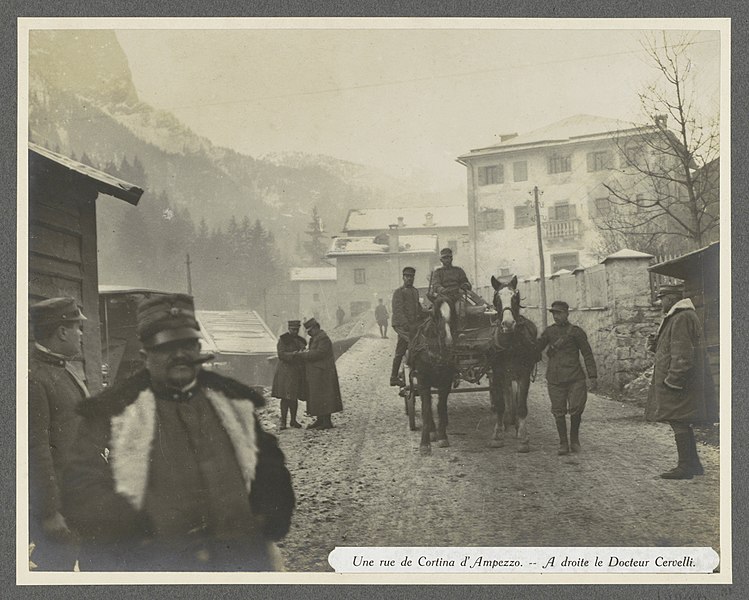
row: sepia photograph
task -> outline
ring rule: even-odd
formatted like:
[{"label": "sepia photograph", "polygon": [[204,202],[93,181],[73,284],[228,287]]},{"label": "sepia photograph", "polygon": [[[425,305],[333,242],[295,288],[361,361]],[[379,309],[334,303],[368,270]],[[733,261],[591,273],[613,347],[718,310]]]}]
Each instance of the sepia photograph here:
[{"label": "sepia photograph", "polygon": [[733,570],[731,528],[730,39],[731,19],[269,18],[28,18],[18,19],[18,69],[17,504],[16,577],[18,585],[144,583],[305,583],[490,584],[521,583],[731,583]]}]

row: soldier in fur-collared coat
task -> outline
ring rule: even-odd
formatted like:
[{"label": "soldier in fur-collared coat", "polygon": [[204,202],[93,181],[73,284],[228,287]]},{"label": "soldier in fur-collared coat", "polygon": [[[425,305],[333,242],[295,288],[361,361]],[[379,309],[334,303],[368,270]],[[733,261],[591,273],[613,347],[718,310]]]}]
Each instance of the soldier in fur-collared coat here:
[{"label": "soldier in fur-collared coat", "polygon": [[210,358],[200,355],[199,332],[190,295],[177,294],[147,299],[138,309],[138,333],[144,348],[147,369],[97,397],[83,402],[79,410],[83,420],[65,477],[63,494],[66,513],[82,537],[80,569],[98,571],[264,571],[280,569],[275,542],[287,534],[295,502],[290,476],[275,437],[262,430],[254,410],[264,402],[261,394],[241,383],[201,368],[201,363]]}]

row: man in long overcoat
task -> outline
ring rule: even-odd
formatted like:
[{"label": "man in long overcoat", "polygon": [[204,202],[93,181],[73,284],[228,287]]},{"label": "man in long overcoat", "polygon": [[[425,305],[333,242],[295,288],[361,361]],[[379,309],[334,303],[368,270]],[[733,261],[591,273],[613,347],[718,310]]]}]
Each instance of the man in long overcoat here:
[{"label": "man in long overcoat", "polygon": [[273,381],[271,395],[280,399],[281,417],[280,429],[286,429],[287,417],[290,413],[290,427],[299,428],[303,427],[297,420],[298,400],[306,400],[305,391],[305,372],[304,365],[294,359],[295,353],[307,347],[307,341],[299,335],[301,320],[289,320],[288,325],[288,331],[281,335],[277,343],[277,354],[279,361]]},{"label": "man in long overcoat", "polygon": [[275,437],[263,431],[254,410],[264,402],[261,394],[237,381],[201,368],[201,364],[212,357],[200,354],[199,331],[191,295],[171,294],[143,300],[137,310],[137,332],[144,350],[146,369],[79,406],[83,420],[64,479],[63,493],[66,516],[82,537],[80,569],[94,571],[267,571],[279,569],[278,552],[273,543],[287,534],[295,502],[290,476]]},{"label": "man in long overcoat", "polygon": [[305,366],[307,389],[307,413],[318,418],[312,424],[308,425],[308,429],[329,429],[333,427],[331,414],[343,410],[342,401],[332,342],[315,318],[311,318],[303,324],[310,338],[309,347],[296,353],[297,359],[303,361]]},{"label": "man in long overcoat", "polygon": [[692,424],[717,422],[718,418],[712,379],[708,369],[703,331],[691,299],[683,297],[683,285],[662,285],[658,294],[665,315],[651,346],[655,353],[654,367],[646,416],[648,420],[669,423],[674,433],[679,462],[675,468],[660,475],[663,479],[692,479],[694,475],[702,475],[704,471],[698,456]]},{"label": "man in long overcoat", "polygon": [[80,419],[75,410],[88,394],[86,387],[69,365],[68,360],[80,353],[82,337],[81,323],[86,320],[73,298],[61,297],[45,300],[30,307],[30,316],[35,342],[29,361],[29,439],[29,519],[30,538],[36,547],[31,557],[38,570],[51,571],[73,571],[78,551],[62,509],[61,496],[62,479],[78,429]]}]

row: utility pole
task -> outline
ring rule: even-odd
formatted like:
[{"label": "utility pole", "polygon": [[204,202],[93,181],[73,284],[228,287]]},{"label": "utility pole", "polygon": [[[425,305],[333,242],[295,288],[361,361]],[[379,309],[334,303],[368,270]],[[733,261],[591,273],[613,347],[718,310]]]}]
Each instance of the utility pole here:
[{"label": "utility pole", "polygon": [[191,271],[190,267],[191,264],[189,252],[186,255],[186,267],[187,281],[188,295],[192,295]]},{"label": "utility pole", "polygon": [[533,202],[534,206],[536,227],[540,269],[540,285],[541,311],[542,329],[545,330],[547,326],[547,308],[544,255],[543,252],[542,229],[539,204],[539,191],[538,186],[534,186],[533,192],[534,198]]}]

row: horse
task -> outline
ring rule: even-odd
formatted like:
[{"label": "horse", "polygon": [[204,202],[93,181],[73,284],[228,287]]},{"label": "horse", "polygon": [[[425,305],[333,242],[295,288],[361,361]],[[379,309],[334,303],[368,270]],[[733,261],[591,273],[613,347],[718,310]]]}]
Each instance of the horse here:
[{"label": "horse", "polygon": [[[438,297],[434,302],[429,316],[415,333],[409,352],[409,366],[414,369],[422,407],[422,433],[420,445],[420,451],[423,456],[431,453],[431,441],[436,441],[438,447],[448,447],[449,443],[446,431],[448,423],[447,402],[454,378],[455,368],[451,352],[454,335],[454,307],[446,298]],[[437,407],[438,423],[435,427],[432,409],[432,387],[438,390],[438,402]]]},{"label": "horse", "polygon": [[537,327],[533,322],[520,314],[520,294],[517,288],[517,277],[513,276],[507,283],[502,283],[492,276],[491,283],[495,291],[493,301],[497,314],[489,354],[492,376],[490,382],[490,397],[496,417],[491,447],[504,447],[504,432],[514,426],[516,436],[519,441],[517,451],[521,453],[529,453],[529,437],[526,422],[528,412],[527,401],[532,372],[539,357],[536,347]]}]

